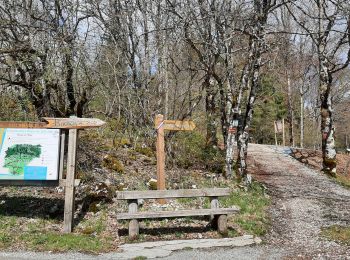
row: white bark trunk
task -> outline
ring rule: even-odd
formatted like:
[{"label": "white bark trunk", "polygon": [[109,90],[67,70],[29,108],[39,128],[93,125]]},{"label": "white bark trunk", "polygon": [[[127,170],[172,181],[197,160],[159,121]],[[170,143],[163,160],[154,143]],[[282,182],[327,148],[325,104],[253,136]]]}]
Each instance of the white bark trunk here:
[{"label": "white bark trunk", "polygon": [[304,146],[304,92],[303,85],[301,85],[300,88],[300,147],[303,148]]}]

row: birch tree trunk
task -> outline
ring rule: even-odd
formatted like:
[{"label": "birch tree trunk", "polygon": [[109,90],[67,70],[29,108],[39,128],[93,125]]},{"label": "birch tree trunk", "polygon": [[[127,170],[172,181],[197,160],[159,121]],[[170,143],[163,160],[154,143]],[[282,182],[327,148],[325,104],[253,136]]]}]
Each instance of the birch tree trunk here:
[{"label": "birch tree trunk", "polygon": [[304,93],[305,95],[303,86],[301,83],[300,90],[300,147],[303,148],[304,144]]},{"label": "birch tree trunk", "polygon": [[[253,109],[256,97],[256,91],[260,84],[260,70],[262,63],[262,55],[265,45],[265,27],[268,15],[275,2],[254,0],[254,22],[250,39],[249,56],[247,64],[247,72],[248,82],[247,84],[250,88],[248,99],[245,105],[245,113],[241,120],[241,124],[239,128],[238,147],[238,157],[237,161],[238,167],[238,180],[243,180],[246,185],[250,185],[251,181],[251,177],[247,173],[247,155],[249,136],[249,129],[251,124],[253,113]],[[243,76],[241,80],[245,80]]]},{"label": "birch tree trunk", "polygon": [[263,43],[264,39],[262,30],[262,24],[258,23],[256,30],[256,37],[251,38],[251,49],[249,55],[252,59],[251,60],[252,75],[250,81],[250,91],[245,110],[245,114],[242,120],[243,121],[239,132],[238,143],[238,151],[239,149],[238,158],[238,179],[244,180],[245,184],[249,185],[251,182],[251,177],[247,175],[247,155],[249,136],[249,130],[252,120],[254,103],[256,98],[256,90],[259,85],[260,76],[261,58]]},{"label": "birch tree trunk", "polygon": [[[231,128],[232,130],[235,126],[237,130],[238,128],[239,127],[234,125],[236,120],[238,121],[240,113],[240,107],[242,98],[243,90],[247,87],[248,81],[248,65],[246,65],[242,72],[241,83],[238,89],[238,94],[232,97],[232,102],[230,114],[229,125],[229,130],[227,135],[226,146],[226,154],[225,158],[226,168],[226,173],[228,178],[231,178],[233,174],[233,166],[234,160],[233,162],[234,152],[234,142],[236,138],[236,132],[230,131]],[[234,90],[233,88],[234,83],[232,79],[230,83],[232,90]]]},{"label": "birch tree trunk", "polygon": [[292,94],[290,78],[289,74],[287,72],[287,82],[288,108],[288,114],[289,132],[289,139],[290,145],[294,147],[295,146],[294,139],[294,115],[292,99]]},{"label": "birch tree trunk", "polygon": [[333,112],[332,105],[331,95],[330,95],[332,83],[332,76],[327,66],[327,62],[326,58],[321,56],[320,59],[320,87],[321,115],[321,125],[322,143],[323,165],[323,169],[324,173],[328,174],[334,177],[336,176],[336,155],[334,134],[335,132],[333,121],[333,117],[332,112]]},{"label": "birch tree trunk", "polygon": [[217,137],[217,131],[216,110],[216,102],[215,104],[216,93],[215,88],[213,84],[213,79],[208,75],[207,75],[203,83],[206,90],[206,119],[207,127],[206,142],[206,146],[209,147],[216,147],[218,142]]}]

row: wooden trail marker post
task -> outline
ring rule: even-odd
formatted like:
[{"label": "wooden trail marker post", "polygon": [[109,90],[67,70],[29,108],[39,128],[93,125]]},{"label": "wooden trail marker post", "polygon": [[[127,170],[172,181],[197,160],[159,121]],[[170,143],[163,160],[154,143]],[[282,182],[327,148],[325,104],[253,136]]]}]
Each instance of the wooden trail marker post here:
[{"label": "wooden trail marker post", "polygon": [[282,143],[284,147],[285,145],[285,127],[284,118],[281,119],[283,120],[275,121],[274,122],[275,138],[275,145],[277,146],[278,144],[277,139],[277,135],[278,133],[282,133]]},{"label": "wooden trail marker post", "polygon": [[[165,149],[164,130],[177,131],[190,131],[194,130],[196,126],[193,121],[186,120],[180,121],[182,120],[164,120],[164,115],[158,114],[155,119],[155,128],[157,131],[156,153],[157,163],[157,190],[165,190]],[[165,199],[159,199],[159,202],[163,204],[165,203]]]},{"label": "wooden trail marker post", "polygon": [[[81,180],[75,179],[77,146],[78,140],[78,133],[79,129],[96,128],[105,124],[105,122],[99,119],[70,117],[71,118],[43,118],[44,122],[16,122],[18,121],[8,122],[0,121],[0,128],[14,128],[37,129],[61,129],[60,138],[60,142],[59,177],[58,181],[32,181],[18,180],[0,181],[0,185],[10,185],[33,186],[65,186],[65,192],[64,217],[63,231],[66,233],[72,233],[73,225],[75,194],[75,187],[79,185],[80,181]],[[66,178],[63,180],[64,162],[64,149],[66,134],[67,129],[68,131],[68,143],[67,166]]]}]

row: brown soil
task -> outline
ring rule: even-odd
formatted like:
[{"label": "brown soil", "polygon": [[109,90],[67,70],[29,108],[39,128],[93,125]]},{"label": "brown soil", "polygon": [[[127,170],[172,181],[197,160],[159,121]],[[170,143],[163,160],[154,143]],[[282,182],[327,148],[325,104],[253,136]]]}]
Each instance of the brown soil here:
[{"label": "brown soil", "polygon": [[[293,148],[291,151],[291,156],[292,156],[301,162],[306,164],[318,170],[322,170],[322,152],[318,150],[306,149],[299,149]],[[350,154],[338,153],[337,156],[337,173],[341,175],[346,176],[350,178]]]}]

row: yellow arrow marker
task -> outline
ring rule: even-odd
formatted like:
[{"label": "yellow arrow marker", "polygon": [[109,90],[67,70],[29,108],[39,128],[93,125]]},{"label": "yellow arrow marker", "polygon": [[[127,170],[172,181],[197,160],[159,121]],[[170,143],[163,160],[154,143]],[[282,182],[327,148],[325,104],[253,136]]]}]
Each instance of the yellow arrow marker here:
[{"label": "yellow arrow marker", "polygon": [[190,131],[194,130],[196,126],[194,122],[192,121],[186,120],[182,121],[178,120],[164,120],[164,128],[165,130],[180,131]]}]

